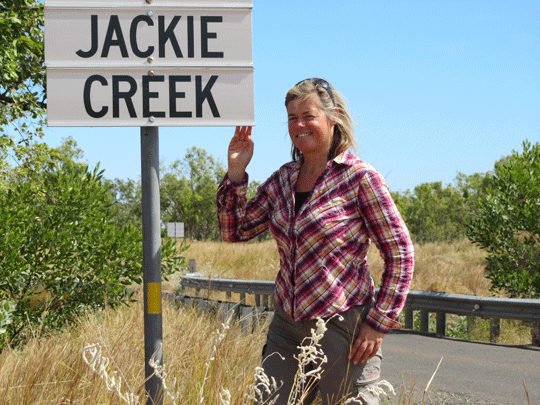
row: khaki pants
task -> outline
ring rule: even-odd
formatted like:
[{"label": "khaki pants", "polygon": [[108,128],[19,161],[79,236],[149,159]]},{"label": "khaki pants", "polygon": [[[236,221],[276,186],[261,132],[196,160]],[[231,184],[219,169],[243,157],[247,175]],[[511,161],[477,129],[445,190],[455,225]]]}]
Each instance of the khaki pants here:
[{"label": "khaki pants", "polygon": [[[344,318],[341,322],[338,317],[332,317],[327,323],[327,330],[320,342],[322,349],[328,360],[322,365],[323,371],[320,380],[308,381],[305,385],[305,395],[300,402],[304,405],[310,405],[315,398],[317,393],[320,392],[323,405],[332,405],[342,403],[348,398],[357,396],[360,391],[368,398],[357,402],[366,405],[375,405],[379,404],[378,398],[369,392],[370,385],[378,382],[380,375],[380,368],[382,355],[380,350],[375,357],[366,362],[355,365],[348,361],[348,356],[354,340],[362,322],[371,306],[358,306],[340,314]],[[277,381],[279,388],[277,392],[270,395],[265,395],[260,405],[274,400],[279,395],[274,405],[283,405],[287,404],[298,368],[297,358],[300,351],[297,347],[301,345],[305,337],[311,337],[311,329],[316,329],[316,320],[301,322],[295,322],[281,310],[276,310],[267,335],[267,342],[263,350],[263,360],[261,365],[268,377],[272,377]]]}]

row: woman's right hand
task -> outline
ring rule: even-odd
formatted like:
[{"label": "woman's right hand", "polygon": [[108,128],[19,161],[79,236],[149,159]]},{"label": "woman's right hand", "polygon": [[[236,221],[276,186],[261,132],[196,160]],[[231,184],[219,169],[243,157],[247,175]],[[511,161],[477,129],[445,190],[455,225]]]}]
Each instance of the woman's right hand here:
[{"label": "woman's right hand", "polygon": [[236,182],[242,181],[244,178],[246,169],[253,155],[254,144],[251,138],[252,128],[251,126],[237,126],[233,137],[229,145],[228,152],[228,176],[231,181]]}]

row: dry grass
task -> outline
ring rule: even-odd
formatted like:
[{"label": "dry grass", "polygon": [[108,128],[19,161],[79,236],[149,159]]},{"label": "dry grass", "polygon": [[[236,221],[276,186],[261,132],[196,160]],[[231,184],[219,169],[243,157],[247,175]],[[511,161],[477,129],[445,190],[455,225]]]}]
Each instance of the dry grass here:
[{"label": "dry grass", "polygon": [[[22,349],[4,349],[0,356],[0,404],[20,405],[27,404],[124,404],[116,394],[106,390],[105,384],[82,360],[82,351],[87,344],[99,342],[109,351],[102,354],[111,359],[109,373],[116,369],[122,372],[129,387],[143,399],[144,378],[143,309],[139,304],[116,311],[108,310],[101,314],[88,316],[74,329],[48,338],[34,339]],[[168,305],[163,306],[163,339],[165,343],[164,361],[172,376],[178,381],[172,390],[181,392],[177,404],[197,404],[200,386],[220,323],[207,317],[202,317],[190,310],[178,310]],[[259,365],[263,341],[265,336],[264,327],[249,335],[240,333],[239,327],[232,325],[225,338],[221,343],[209,370],[209,377],[205,385],[206,403],[219,403],[219,394],[222,388],[230,389],[233,404],[245,403],[243,396],[253,379],[255,367]],[[121,391],[129,390],[124,383]]]},{"label": "dry grass", "polygon": [[[434,243],[416,246],[416,259],[415,272],[411,289],[421,291],[433,291],[460,294],[474,294],[482,296],[488,296],[490,283],[484,276],[485,253],[466,239],[452,243]],[[279,259],[276,245],[274,241],[267,241],[260,243],[248,243],[234,244],[219,242],[201,242],[195,241],[190,243],[190,247],[183,255],[188,259],[195,259],[198,272],[208,277],[246,279],[274,280],[279,269]],[[376,284],[380,278],[384,265],[376,247],[371,246],[368,257]]]},{"label": "dry grass", "polygon": [[[108,372],[121,371],[125,379],[122,390],[133,390],[143,401],[144,379],[144,354],[143,311],[141,303],[117,311],[109,310],[82,319],[79,325],[56,335],[45,337],[36,332],[36,338],[20,349],[5,348],[0,355],[0,405],[45,404],[65,405],[70,404],[124,404],[116,394],[106,390],[105,384],[82,360],[82,351],[88,344],[99,343],[108,350],[102,354],[112,359]],[[180,393],[177,404],[199,404],[199,393],[220,323],[189,310],[178,310],[163,302],[163,339],[165,343],[164,361],[171,377],[167,382],[171,385],[173,376],[177,381],[172,390]],[[465,240],[454,244],[436,244],[417,247],[417,264],[413,289],[484,295],[488,294],[489,283],[483,277],[483,253]],[[224,387],[230,390],[232,405],[248,403],[244,396],[253,380],[253,374],[260,361],[260,353],[264,343],[266,324],[259,328],[252,334],[242,334],[238,325],[233,325],[219,346],[209,369],[204,391],[205,403],[220,404],[219,395]],[[194,242],[185,254],[186,258],[196,258],[198,270],[211,277],[257,279],[274,279],[279,264],[274,241],[236,245],[220,243]],[[375,280],[380,277],[382,262],[375,248],[369,253]],[[530,336],[520,343],[513,337],[508,337],[507,327],[501,326],[504,343],[523,344],[530,343]],[[480,324],[476,333],[485,333],[485,327]],[[400,398],[399,404],[414,403]]]},{"label": "dry grass", "polygon": [[[468,240],[464,239],[450,243],[432,243],[415,246],[415,269],[411,289],[418,291],[427,291],[484,296],[491,296],[490,282],[485,276],[485,252]],[[238,244],[194,241],[183,255],[188,259],[195,259],[198,272],[208,277],[223,278],[274,280],[279,267],[279,259],[275,241],[267,241],[260,243],[244,243]],[[499,343],[508,344],[527,344],[531,342],[530,325],[521,322],[502,320]],[[480,320],[476,327],[458,336],[473,340],[490,341],[489,320]],[[375,283],[380,281],[384,263],[373,243],[368,253],[368,258]],[[225,293],[209,293],[212,299],[225,300]],[[173,280],[169,289],[173,289],[178,280]],[[456,323],[451,316],[448,324]],[[252,304],[252,297],[248,296],[248,304]]]}]

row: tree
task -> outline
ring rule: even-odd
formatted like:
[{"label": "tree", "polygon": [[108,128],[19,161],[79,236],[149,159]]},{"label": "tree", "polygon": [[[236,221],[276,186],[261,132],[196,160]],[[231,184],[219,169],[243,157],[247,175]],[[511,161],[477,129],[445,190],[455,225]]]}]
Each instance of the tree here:
[{"label": "tree", "polygon": [[[43,16],[43,4],[38,0],[8,0],[0,2],[0,191],[6,186],[5,173],[9,171],[8,156],[16,158],[24,155],[31,148],[41,147],[32,143],[33,137],[42,137],[43,115],[46,108],[44,55],[43,32],[44,21]],[[19,139],[9,135],[6,130],[13,130],[18,134]]]},{"label": "tree", "polygon": [[[48,155],[34,159],[33,164],[12,168],[9,184],[0,195],[0,299],[4,313],[8,308],[10,323],[0,328],[8,342],[15,344],[23,341],[29,328],[38,325],[44,331],[60,327],[75,320],[79,314],[87,310],[119,305],[130,301],[133,293],[126,288],[142,282],[142,234],[140,228],[128,224],[119,226],[115,218],[116,210],[110,184],[103,179],[103,172],[97,168],[90,170],[86,164],[71,160],[70,156],[80,156],[76,143],[67,140],[62,147],[55,149],[43,149]],[[165,277],[183,266],[183,258],[179,257],[173,240],[167,240],[162,247],[162,265]]]},{"label": "tree", "polygon": [[117,178],[109,182],[111,186],[115,200],[115,204],[116,212],[115,217],[119,226],[130,224],[142,230],[142,197],[141,182],[130,179],[125,180]]},{"label": "tree", "polygon": [[[218,226],[215,200],[218,185],[225,175],[225,169],[222,164],[205,150],[194,146],[186,151],[185,159],[175,161],[160,173],[160,205],[162,222],[184,222],[185,237],[197,240],[219,240],[220,236]],[[116,179],[110,182],[113,189],[118,222],[123,225],[129,223],[140,227],[142,214],[141,195],[141,185],[140,181]],[[247,197],[251,199],[255,194],[260,183],[253,181],[248,185]],[[260,240],[271,237],[268,233],[261,237]]]},{"label": "tree", "polygon": [[[462,193],[464,198],[466,214],[467,219],[470,215],[474,215],[476,209],[478,204],[478,200],[484,195],[486,189],[490,183],[493,174],[492,172],[482,173],[475,173],[471,175],[466,175],[463,173],[459,172],[454,181],[457,189]],[[468,219],[466,223],[470,222]]]},{"label": "tree", "polygon": [[215,240],[219,239],[219,231],[217,221],[216,205],[215,201],[218,184],[226,173],[222,164],[204,150],[193,146],[186,154],[184,160],[174,162],[164,174],[161,183],[161,198],[163,222],[183,222],[185,226],[185,232],[186,236],[193,239],[202,240],[210,239]]},{"label": "tree", "polygon": [[[4,143],[8,140],[4,133],[4,126],[17,120],[23,118],[39,119],[46,108],[44,86],[45,78],[43,32],[44,21],[43,14],[43,4],[35,0],[9,0],[0,2],[0,134]],[[24,125],[21,127],[24,131],[28,126]]]},{"label": "tree", "polygon": [[403,194],[393,193],[393,197],[404,219],[415,242],[420,243],[449,241],[463,237],[465,233],[463,222],[465,212],[464,207],[465,200],[461,192],[451,185],[443,187],[441,181],[431,183],[424,183],[415,187],[413,194],[409,191]]},{"label": "tree", "polygon": [[486,269],[487,277],[491,280],[493,292],[504,292],[511,297],[530,298],[540,298],[540,143],[534,145],[524,140],[522,154],[515,151],[495,164],[493,175],[485,189],[485,194],[478,199],[477,211],[466,231],[469,239],[487,251],[487,264]]}]

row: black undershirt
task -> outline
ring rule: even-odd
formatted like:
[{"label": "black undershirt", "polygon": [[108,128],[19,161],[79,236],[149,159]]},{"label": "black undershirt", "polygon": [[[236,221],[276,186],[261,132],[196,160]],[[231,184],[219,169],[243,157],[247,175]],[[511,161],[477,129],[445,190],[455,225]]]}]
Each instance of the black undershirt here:
[{"label": "black undershirt", "polygon": [[295,215],[297,215],[299,210],[304,203],[308,196],[309,192],[296,192],[295,195]]}]

